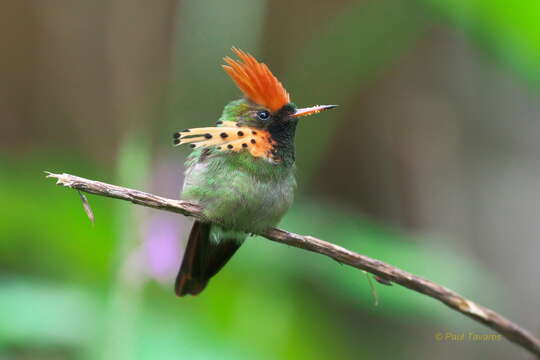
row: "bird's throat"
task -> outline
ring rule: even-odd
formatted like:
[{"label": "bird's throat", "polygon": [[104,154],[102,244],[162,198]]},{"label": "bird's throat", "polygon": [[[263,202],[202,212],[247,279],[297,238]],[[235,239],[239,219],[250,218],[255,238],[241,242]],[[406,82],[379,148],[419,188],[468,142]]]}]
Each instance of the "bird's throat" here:
[{"label": "bird's throat", "polygon": [[285,166],[293,166],[295,159],[295,146],[294,141],[297,124],[297,120],[288,120],[284,121],[276,122],[270,125],[267,130],[270,134],[274,144],[273,150],[275,158],[279,159]]}]

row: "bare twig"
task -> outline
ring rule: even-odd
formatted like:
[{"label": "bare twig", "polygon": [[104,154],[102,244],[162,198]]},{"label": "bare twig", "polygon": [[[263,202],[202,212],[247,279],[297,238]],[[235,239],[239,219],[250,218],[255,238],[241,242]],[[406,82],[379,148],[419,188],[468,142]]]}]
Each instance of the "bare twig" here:
[{"label": "bare twig", "polygon": [[[387,281],[396,283],[412,290],[429,296],[442,302],[451,308],[493,329],[508,339],[540,357],[540,340],[524,329],[490,309],[470,301],[454,291],[385,263],[351,251],[339,246],[308,235],[300,235],[276,228],[271,228],[259,234],[270,240],[328,256],[339,262],[368,272]],[[57,179],[57,184],[88,193],[129,201],[136,204],[189,216],[204,220],[203,209],[198,205],[184,201],[165,198],[136,190],[87,179],[67,174],[58,174],[48,173],[47,177]]]}]

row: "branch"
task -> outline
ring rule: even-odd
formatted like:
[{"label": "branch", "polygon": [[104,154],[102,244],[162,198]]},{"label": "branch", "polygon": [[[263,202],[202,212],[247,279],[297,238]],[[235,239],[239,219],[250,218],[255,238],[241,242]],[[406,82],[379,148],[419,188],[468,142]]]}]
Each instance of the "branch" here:
[{"label": "branch", "polygon": [[[340,262],[375,275],[385,280],[399,284],[414,291],[424,294],[440,301],[449,307],[491,328],[508,339],[540,357],[540,340],[524,329],[490,309],[470,301],[454,291],[385,263],[351,251],[344,248],[311,236],[292,233],[278,228],[271,228],[259,234],[270,240],[324,255]],[[57,184],[92,194],[124,200],[140,205],[196,218],[204,221],[203,209],[197,205],[186,201],[170,199],[136,190],[87,179],[67,174],[58,174],[48,173],[47,177],[57,179]]]}]

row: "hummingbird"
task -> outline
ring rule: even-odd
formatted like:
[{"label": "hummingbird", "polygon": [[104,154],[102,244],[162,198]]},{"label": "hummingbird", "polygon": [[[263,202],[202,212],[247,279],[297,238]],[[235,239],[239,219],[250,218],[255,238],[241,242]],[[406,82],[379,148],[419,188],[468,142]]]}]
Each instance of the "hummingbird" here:
[{"label": "hummingbird", "polygon": [[337,107],[334,105],[320,105],[304,108],[297,108],[282,84],[272,73],[266,64],[259,62],[250,54],[233,47],[238,60],[225,56],[223,68],[243,94],[243,98],[227,103],[215,126],[185,129],[173,135],[175,145],[188,144],[193,150],[187,158],[181,199],[198,204],[203,210],[204,220],[196,220],[193,225],[175,283],[175,291],[178,296],[196,295],[204,290],[209,280],[221,270],[243,243],[249,234],[259,233],[272,226],[276,226],[292,204],[296,186],[295,173],[295,133],[299,118]]}]

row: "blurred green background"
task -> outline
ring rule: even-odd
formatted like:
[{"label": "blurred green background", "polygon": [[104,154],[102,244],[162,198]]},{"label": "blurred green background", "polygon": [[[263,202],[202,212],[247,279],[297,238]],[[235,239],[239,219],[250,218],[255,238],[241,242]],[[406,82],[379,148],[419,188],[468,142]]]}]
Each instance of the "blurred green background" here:
[{"label": "blurred green background", "polygon": [[297,137],[298,193],[295,205],[280,226],[296,232],[311,234],[434,280],[498,311],[539,335],[540,185],[540,1],[428,0],[254,1],[36,0],[0,3],[0,81],[0,359],[456,359],[502,359],[523,357],[524,351],[505,340],[486,342],[436,342],[436,332],[492,334],[490,330],[432,300],[397,286],[375,285],[379,300],[376,307],[366,275],[324,257],[252,237],[200,297],[176,299],[171,287],[190,228],[190,219],[89,195],[96,218],[95,227],[87,220],[77,193],[54,186],[41,171],[65,172],[157,193],[169,197],[178,198],[187,150],[171,148],[171,134],[179,129],[213,123],[227,102],[241,95],[219,66],[236,45],[269,64],[300,106],[328,103],[340,104],[340,109],[302,120]]}]

